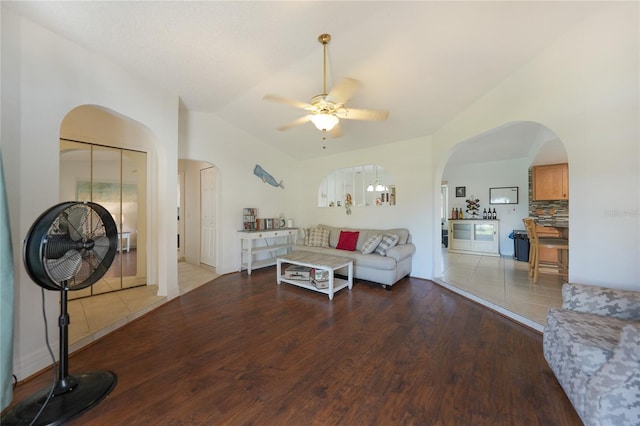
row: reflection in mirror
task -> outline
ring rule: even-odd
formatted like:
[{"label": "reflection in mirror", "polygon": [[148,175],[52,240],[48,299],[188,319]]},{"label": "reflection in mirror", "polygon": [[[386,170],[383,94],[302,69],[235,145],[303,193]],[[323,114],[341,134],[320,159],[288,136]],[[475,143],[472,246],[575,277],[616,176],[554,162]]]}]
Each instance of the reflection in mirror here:
[{"label": "reflection in mirror", "polygon": [[60,139],[60,200],[92,201],[101,205],[110,212],[117,226],[119,247],[115,258],[108,271],[95,285],[73,292],[69,295],[69,299],[79,298],[139,286],[146,285],[146,153],[96,145],[80,142]]},{"label": "reflection in mirror", "polygon": [[396,189],[390,176],[382,166],[376,165],[363,165],[335,170],[328,174],[321,182],[318,189],[318,207],[343,207],[348,193],[351,196],[353,207],[360,207],[380,205],[396,205]]},{"label": "reflection in mirror", "polygon": [[490,204],[518,204],[518,187],[499,187],[495,188],[489,188],[490,194],[489,196],[490,200]]}]

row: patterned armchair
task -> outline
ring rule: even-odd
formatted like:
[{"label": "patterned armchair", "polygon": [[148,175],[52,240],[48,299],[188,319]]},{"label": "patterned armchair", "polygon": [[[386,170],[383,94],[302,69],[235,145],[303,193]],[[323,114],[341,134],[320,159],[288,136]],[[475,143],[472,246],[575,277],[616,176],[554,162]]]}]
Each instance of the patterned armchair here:
[{"label": "patterned armchair", "polygon": [[606,425],[640,425],[640,292],[620,290],[569,283],[563,285],[563,308],[549,310],[543,338],[544,356],[582,420],[587,426]]}]

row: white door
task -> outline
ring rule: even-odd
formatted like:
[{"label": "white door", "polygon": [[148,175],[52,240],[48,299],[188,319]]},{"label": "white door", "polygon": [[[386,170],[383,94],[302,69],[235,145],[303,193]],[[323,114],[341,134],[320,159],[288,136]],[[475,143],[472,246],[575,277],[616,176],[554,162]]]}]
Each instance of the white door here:
[{"label": "white door", "polygon": [[201,251],[200,262],[207,265],[214,267],[216,266],[216,195],[216,172],[213,166],[200,171],[201,199]]},{"label": "white door", "polygon": [[184,207],[184,199],[185,177],[184,172],[179,172],[178,177],[178,190],[177,209],[178,231],[177,241],[178,253],[178,260],[184,260],[185,256],[185,242],[184,238],[185,234]]}]

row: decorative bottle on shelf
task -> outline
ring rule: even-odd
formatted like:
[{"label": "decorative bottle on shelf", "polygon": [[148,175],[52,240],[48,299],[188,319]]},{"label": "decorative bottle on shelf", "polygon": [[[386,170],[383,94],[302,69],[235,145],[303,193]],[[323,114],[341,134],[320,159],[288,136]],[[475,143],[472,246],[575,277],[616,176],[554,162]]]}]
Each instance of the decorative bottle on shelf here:
[{"label": "decorative bottle on shelf", "polygon": [[487,214],[486,207],[483,211],[483,219],[487,219]]},{"label": "decorative bottle on shelf", "polygon": [[495,209],[494,207],[492,214],[492,219],[497,219],[497,214]]},{"label": "decorative bottle on shelf", "polygon": [[459,219],[463,219],[463,212],[461,207],[458,212],[458,217]]},{"label": "decorative bottle on shelf", "polygon": [[452,208],[451,214],[450,218],[453,219],[457,218],[457,214],[454,208]]}]

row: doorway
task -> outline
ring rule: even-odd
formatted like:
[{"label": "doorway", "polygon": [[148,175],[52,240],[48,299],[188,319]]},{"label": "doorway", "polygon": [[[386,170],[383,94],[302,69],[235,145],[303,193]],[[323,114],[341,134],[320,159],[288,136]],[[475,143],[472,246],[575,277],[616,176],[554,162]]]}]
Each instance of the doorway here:
[{"label": "doorway", "polygon": [[107,272],[97,283],[84,289],[72,292],[69,298],[74,299],[146,285],[147,281],[146,254],[146,185],[147,153],[120,148],[104,146],[66,139],[60,139],[60,200],[90,201],[97,203],[109,211],[115,222],[118,232],[118,245],[115,258]]},{"label": "doorway", "polygon": [[[561,141],[550,129],[538,123],[530,122],[510,123],[455,145],[441,176],[441,218],[444,217],[443,238],[439,255],[440,260],[436,266],[436,280],[457,292],[515,318],[520,317],[525,324],[530,323],[544,324],[547,308],[561,305],[561,282],[555,277],[546,277],[535,285],[529,280],[527,263],[514,259],[514,240],[508,237],[512,231],[524,229],[522,218],[532,215],[529,195],[530,189],[529,169],[534,165],[567,162],[567,154]],[[496,208],[500,230],[500,257],[449,253],[445,243],[444,235],[452,209],[461,209],[466,217],[467,199],[480,199],[480,212],[485,208]],[[520,196],[517,204],[499,205],[489,205],[489,191],[490,187],[518,187]],[[461,189],[459,197],[456,189]]]},{"label": "doorway", "polygon": [[216,264],[216,171],[214,167],[208,167],[200,171],[201,223],[201,245],[200,262],[204,264],[215,268]]},{"label": "doorway", "polygon": [[220,178],[219,169],[212,163],[201,161],[179,159],[178,164],[178,178],[180,187],[179,206],[179,226],[180,260],[196,266],[204,266],[213,270],[216,266],[218,254],[217,239],[218,198],[219,194],[217,189]]}]

